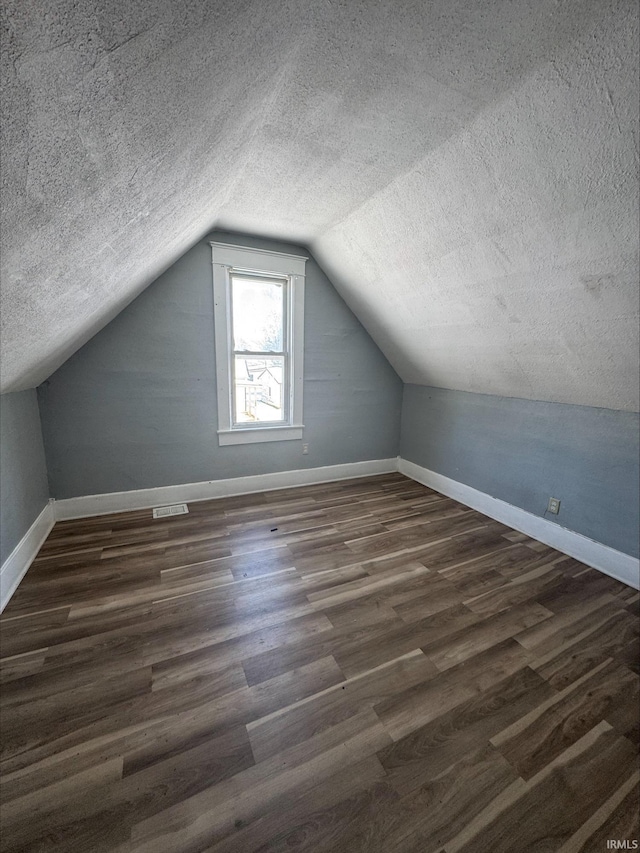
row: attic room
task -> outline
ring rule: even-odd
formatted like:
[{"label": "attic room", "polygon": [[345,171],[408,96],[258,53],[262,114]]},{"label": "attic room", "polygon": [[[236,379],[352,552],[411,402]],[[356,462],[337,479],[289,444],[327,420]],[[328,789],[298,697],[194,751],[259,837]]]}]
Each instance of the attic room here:
[{"label": "attic room", "polygon": [[639,841],[640,644],[639,515],[639,8],[633,0],[331,0],[207,2],[203,0],[2,0],[0,467],[0,849],[5,853],[255,853],[465,853],[636,849]]}]

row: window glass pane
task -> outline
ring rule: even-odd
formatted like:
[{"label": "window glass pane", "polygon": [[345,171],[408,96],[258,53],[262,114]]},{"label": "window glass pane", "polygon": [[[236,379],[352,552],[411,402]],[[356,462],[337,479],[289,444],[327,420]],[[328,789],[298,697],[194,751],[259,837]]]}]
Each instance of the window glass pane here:
[{"label": "window glass pane", "polygon": [[284,421],[285,417],[285,384],[284,357],[257,358],[249,356],[234,356],[234,409],[235,423],[263,423]]},{"label": "window glass pane", "polygon": [[264,352],[283,352],[283,328],[284,324],[283,311],[285,282],[231,276],[233,308],[233,350]]}]

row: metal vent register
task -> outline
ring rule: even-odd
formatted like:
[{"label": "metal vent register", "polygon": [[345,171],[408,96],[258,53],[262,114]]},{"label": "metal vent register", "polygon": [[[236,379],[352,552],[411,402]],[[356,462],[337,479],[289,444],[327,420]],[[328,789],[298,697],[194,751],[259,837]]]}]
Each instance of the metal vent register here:
[{"label": "metal vent register", "polygon": [[153,510],[153,519],[185,514],[189,512],[187,504],[179,504],[155,508]]}]

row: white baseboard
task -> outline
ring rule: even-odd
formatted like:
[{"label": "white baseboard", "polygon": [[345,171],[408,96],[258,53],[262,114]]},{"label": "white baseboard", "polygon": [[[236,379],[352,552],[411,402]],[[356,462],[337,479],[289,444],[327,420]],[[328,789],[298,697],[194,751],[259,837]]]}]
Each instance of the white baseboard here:
[{"label": "white baseboard", "polygon": [[54,507],[54,502],[50,501],[43,509],[0,568],[0,612],[3,611],[51,530],[55,522]]},{"label": "white baseboard", "polygon": [[388,459],[358,462],[220,480],[208,481],[129,491],[86,496],[55,501],[55,520],[72,519],[142,509],[176,503],[199,501],[279,489],[389,473],[397,471],[397,457]]},{"label": "white baseboard", "polygon": [[184,502],[190,502],[383,474],[397,471],[484,514],[559,550],[635,588],[640,588],[640,567],[637,559],[459,482],[400,458],[391,458],[229,479],[80,497],[49,502],[0,568],[0,612],[4,609],[52,528],[55,521],[108,514]]},{"label": "white baseboard", "polygon": [[405,475],[427,486],[560,551],[634,588],[640,588],[640,564],[638,559],[561,526],[547,519],[536,516],[522,509],[459,482],[403,459],[398,459],[398,470]]}]

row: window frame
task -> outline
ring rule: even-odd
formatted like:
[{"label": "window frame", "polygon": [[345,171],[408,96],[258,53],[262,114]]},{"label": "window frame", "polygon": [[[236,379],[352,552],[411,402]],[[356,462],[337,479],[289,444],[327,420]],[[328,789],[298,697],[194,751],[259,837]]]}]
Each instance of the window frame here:
[{"label": "window frame", "polygon": [[[268,250],[210,241],[212,252],[215,346],[218,413],[218,438],[219,446],[303,439],[303,420],[304,298],[306,257]],[[231,278],[233,274],[286,280],[285,335],[287,346],[285,361],[287,365],[288,422],[234,424],[233,378],[235,355],[233,344]]]},{"label": "window frame", "polygon": [[[290,325],[289,321],[290,283],[289,278],[278,274],[253,273],[239,272],[235,268],[229,272],[230,291],[233,295],[233,285],[238,279],[252,281],[271,281],[283,285],[282,296],[282,340],[283,348],[278,351],[260,351],[239,350],[233,347],[234,342],[232,333],[230,344],[231,421],[233,429],[253,429],[268,426],[288,426],[290,421],[289,414],[292,410],[290,374]],[[252,357],[256,359],[282,358],[284,366],[283,373],[283,389],[282,404],[283,418],[277,421],[256,423],[248,422],[237,422],[236,417],[237,402],[234,396],[237,392],[236,371],[238,357]],[[234,326],[234,309],[232,298],[229,308],[231,330]]]}]

